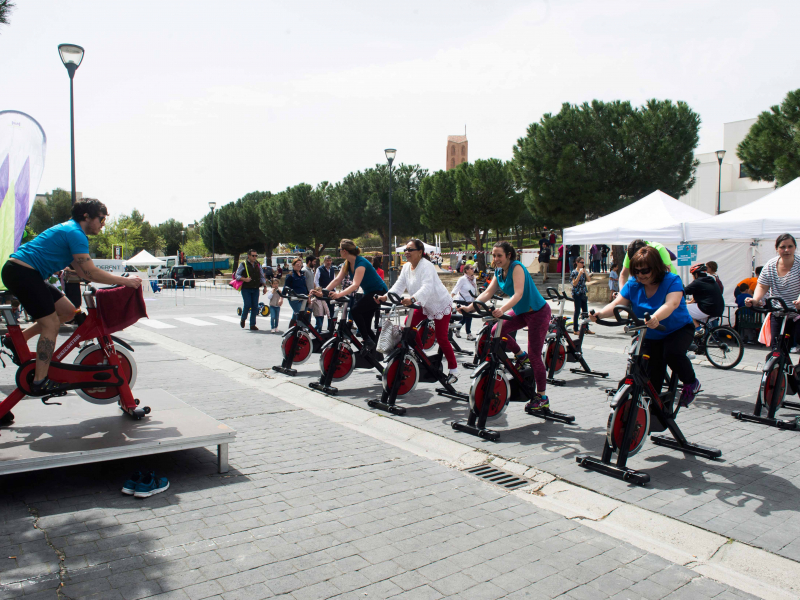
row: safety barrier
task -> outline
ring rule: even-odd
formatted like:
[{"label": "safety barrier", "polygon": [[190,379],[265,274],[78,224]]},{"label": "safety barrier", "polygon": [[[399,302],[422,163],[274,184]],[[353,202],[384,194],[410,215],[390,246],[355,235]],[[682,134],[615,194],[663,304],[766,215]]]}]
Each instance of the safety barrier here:
[{"label": "safety barrier", "polygon": [[185,279],[178,284],[183,305],[185,306],[187,297],[190,299],[202,299],[207,297],[234,296],[239,295],[239,291],[230,286],[227,280],[224,283],[218,280],[210,279]]}]

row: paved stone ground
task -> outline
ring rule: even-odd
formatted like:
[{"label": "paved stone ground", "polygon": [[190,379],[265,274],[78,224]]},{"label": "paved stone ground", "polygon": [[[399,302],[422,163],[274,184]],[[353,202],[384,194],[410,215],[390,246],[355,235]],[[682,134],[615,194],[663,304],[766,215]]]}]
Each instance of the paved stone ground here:
[{"label": "paved stone ground", "polygon": [[[86,598],[253,599],[281,596],[292,598],[517,598],[716,598],[721,600],[752,597],[531,504],[476,479],[325,420],[207,370],[153,344],[135,343],[140,387],[161,387],[238,430],[237,442],[230,447],[231,472],[217,475],[213,452],[203,449],[2,477],[0,483],[0,598]],[[144,501],[120,495],[119,488],[128,474],[141,466],[152,467],[172,481],[169,491]],[[0,374],[0,389],[9,391],[12,371]]]},{"label": "paved stone ground", "polygon": [[[688,440],[723,450],[722,459],[712,461],[646,443],[642,451],[628,461],[630,467],[650,473],[651,483],[643,489],[578,467],[574,456],[585,453],[600,456],[609,406],[604,390],[624,374],[627,339],[618,330],[598,327],[586,352],[590,367],[611,373],[610,379],[594,379],[564,371],[558,376],[568,381],[567,387],[549,387],[553,409],[576,415],[574,425],[545,422],[526,415],[516,403],[489,426],[501,432],[500,443],[487,442],[452,430],[449,422],[467,418],[466,404],[436,396],[432,384],[422,384],[401,403],[409,409],[404,417],[391,417],[435,433],[547,471],[594,490],[800,561],[800,464],[796,459],[800,446],[800,433],[737,421],[729,415],[732,410],[752,411],[760,375],[751,371],[725,371],[703,366],[695,367],[705,390],[689,409],[681,411],[678,422]],[[157,331],[170,337],[218,353],[280,378],[269,367],[280,362],[279,338],[265,332],[242,331],[237,324],[218,322],[217,327],[178,327]],[[172,308],[167,301],[149,303],[151,316],[168,322],[172,315],[234,314],[240,300],[231,296],[212,302],[188,300],[186,307]],[[381,389],[373,371],[358,371],[339,386],[339,400],[366,408],[366,399],[380,396]],[[295,383],[304,387],[319,376],[317,354],[299,368]],[[746,349],[743,364],[753,368],[764,358],[764,349]],[[456,388],[468,393],[470,381],[465,370]],[[258,318],[264,329],[268,327],[267,319]],[[798,413],[788,410],[783,414],[793,416]]]}]

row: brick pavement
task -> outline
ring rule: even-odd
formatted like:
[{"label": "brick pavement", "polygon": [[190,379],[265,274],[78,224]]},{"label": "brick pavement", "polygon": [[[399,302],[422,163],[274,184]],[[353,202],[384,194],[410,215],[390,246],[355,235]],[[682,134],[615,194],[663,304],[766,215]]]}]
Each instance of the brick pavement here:
[{"label": "brick pavement", "polygon": [[[795,458],[800,448],[800,433],[736,421],[729,415],[732,410],[752,411],[760,374],[744,371],[725,371],[703,366],[695,367],[705,390],[690,409],[681,411],[678,422],[688,440],[722,449],[722,459],[710,461],[646,443],[642,451],[628,462],[631,467],[650,473],[651,483],[643,489],[582,469],[574,461],[575,454],[601,454],[609,405],[603,390],[624,373],[624,337],[596,326],[598,334],[589,341],[597,348],[587,349],[587,360],[592,368],[612,373],[610,379],[592,379],[564,371],[558,376],[568,381],[567,387],[549,387],[554,409],[576,415],[573,426],[544,422],[524,414],[520,406],[512,405],[503,416],[489,425],[501,432],[501,442],[494,444],[451,430],[450,421],[468,416],[465,404],[436,396],[430,384],[424,384],[400,402],[409,409],[405,416],[392,418],[551,473],[604,494],[768,550],[794,560],[800,560],[800,504],[797,499],[800,482],[800,465]],[[236,325],[219,327],[211,337],[207,331],[176,328],[159,333],[228,357],[281,378],[268,369],[280,361],[279,339],[269,334],[242,332]],[[339,400],[366,408],[366,399],[380,395],[380,385],[373,372],[357,371],[340,386]],[[295,383],[305,387],[319,375],[316,354],[299,368]],[[763,350],[747,349],[744,363],[754,368],[763,357]],[[470,382],[464,370],[456,388],[467,393]],[[209,310],[201,305],[191,310]],[[796,411],[782,411],[792,417]]]},{"label": "brick pavement", "polygon": [[[214,453],[205,449],[4,477],[0,481],[0,598],[108,598],[253,599],[280,596],[295,598],[519,598],[741,598],[752,597],[536,506],[467,475],[330,422],[208,370],[152,344],[135,343],[141,387],[157,385],[239,430],[237,440],[230,448],[231,471],[225,475],[216,474]],[[120,495],[119,488],[128,473],[143,463],[170,477],[171,490],[144,501]],[[0,374],[0,383],[8,384],[10,372]]]}]

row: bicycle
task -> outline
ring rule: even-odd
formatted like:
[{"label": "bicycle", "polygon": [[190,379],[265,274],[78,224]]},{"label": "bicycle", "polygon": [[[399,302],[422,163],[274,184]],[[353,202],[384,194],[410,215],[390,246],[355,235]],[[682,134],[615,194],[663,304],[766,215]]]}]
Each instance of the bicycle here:
[{"label": "bicycle", "polygon": [[[787,315],[782,319],[779,333],[774,338],[771,348],[764,365],[753,414],[735,411],[730,414],[738,420],[753,422],[788,430],[795,430],[798,426],[798,419],[784,420],[776,418],[776,412],[780,407],[800,410],[800,403],[786,402],[785,398],[788,386],[791,393],[797,393],[795,375],[795,367],[792,362],[790,352],[793,342],[790,335],[785,333],[786,320],[792,315],[797,315],[798,311],[794,307],[790,307],[780,298],[774,297],[765,299],[766,307],[750,307],[756,312],[764,314],[782,312]],[[767,417],[761,417],[763,408],[767,408]]]},{"label": "bicycle", "polygon": [[[0,403],[0,418],[9,421],[7,414],[25,396],[41,397],[44,405],[60,403],[47,401],[64,396],[73,389],[78,396],[91,403],[103,405],[116,402],[122,411],[138,420],[151,412],[148,406],[140,407],[140,401],[134,398],[131,389],[136,382],[137,370],[132,347],[122,340],[108,333],[97,311],[96,289],[90,286],[83,295],[88,314],[82,318],[82,313],[75,317],[82,322],[68,339],[54,352],[48,371],[48,379],[61,385],[59,391],[42,394],[34,393],[32,389],[36,362],[34,353],[30,351],[11,305],[0,305],[0,312],[7,325],[7,336],[13,344],[13,351],[3,350],[3,354],[10,355],[14,363],[18,365],[15,379],[17,388]],[[63,361],[79,345],[81,349],[72,364]]]},{"label": "bicycle", "polygon": [[[301,300],[303,303],[300,310],[290,324],[290,328],[282,335],[281,349],[283,358],[280,366],[274,365],[272,370],[291,376],[297,375],[297,370],[291,365],[305,363],[313,353],[320,353],[324,344],[332,337],[337,318],[335,309],[329,320],[329,327],[327,331],[319,332],[311,322],[311,313],[307,309],[308,295],[298,294],[288,288],[285,292],[276,291],[280,296],[288,300],[294,299]],[[328,292],[324,291],[324,298]]]},{"label": "bicycle", "polygon": [[339,316],[331,337],[321,346],[319,363],[320,373],[319,381],[310,383],[309,387],[329,395],[336,395],[339,390],[331,385],[333,381],[342,381],[348,378],[356,368],[375,368],[381,376],[384,370],[379,359],[380,355],[372,352],[364,354],[362,342],[358,339],[353,331],[353,322],[349,317],[347,305],[351,302],[349,298],[341,298],[334,301],[338,306],[338,312]]},{"label": "bicycle", "polygon": [[[412,303],[406,309],[405,319],[400,340],[397,345],[388,355],[385,360],[385,366],[381,375],[383,391],[380,399],[368,401],[368,406],[400,416],[406,414],[406,409],[396,405],[396,399],[413,391],[419,382],[438,382],[443,386],[435,391],[440,395],[460,400],[468,400],[468,396],[455,390],[447,380],[449,376],[444,372],[443,363],[444,359],[442,350],[432,356],[427,355],[419,339],[419,332],[426,330],[430,319],[425,319],[416,327],[411,326],[413,310],[417,309],[422,310],[421,306]],[[388,296],[392,310],[388,313],[392,316],[403,299],[398,295],[389,291]]]},{"label": "bicycle", "polygon": [[[492,324],[487,322],[480,330],[476,336],[474,344],[475,349],[473,353],[473,358],[472,362],[463,362],[462,366],[467,369],[476,369],[485,359],[488,353],[490,344]],[[492,310],[495,308],[496,302],[504,298],[496,293],[490,300]],[[466,306],[472,303],[471,301],[456,301],[455,304],[463,306]],[[478,297],[473,294],[473,298]]]},{"label": "bicycle", "polygon": [[[674,439],[663,436],[651,436],[651,442],[657,445],[674,449],[713,460],[721,456],[721,450],[689,443],[675,421],[680,409],[680,403],[676,401],[678,382],[677,376],[674,372],[670,374],[667,392],[658,392],[647,375],[649,357],[642,352],[647,330],[646,321],[650,318],[649,314],[644,314],[644,321],[640,320],[627,307],[615,306],[614,313],[617,323],[597,319],[595,323],[605,326],[625,326],[625,333],[634,334],[628,353],[628,363],[626,375],[616,390],[609,390],[608,394],[612,396],[603,451],[600,459],[585,455],[576,456],[576,462],[582,467],[639,485],[644,485],[650,481],[649,474],[627,468],[627,460],[640,451],[651,429],[658,432],[668,429]],[[616,465],[611,462],[613,453],[617,454]],[[619,313],[623,311],[629,315],[624,319]],[[664,325],[657,325],[656,330],[663,331]]]},{"label": "bicycle", "polygon": [[[493,441],[499,440],[500,433],[486,428],[486,421],[501,416],[511,400],[524,402],[532,399],[536,393],[533,372],[530,366],[521,370],[516,362],[509,359],[506,349],[507,337],[502,336],[502,323],[512,318],[506,315],[497,318],[492,315],[493,308],[480,301],[473,301],[475,316],[465,312],[466,317],[481,318],[490,326],[498,324],[490,339],[485,360],[470,376],[473,381],[469,393],[470,410],[467,422],[455,421],[451,423],[453,429]],[[545,409],[526,409],[526,414],[547,420],[557,421],[568,424],[574,422],[575,417]]]},{"label": "bicycle", "polygon": [[582,350],[582,346],[588,326],[588,313],[582,313],[580,322],[578,339],[574,340],[570,337],[564,312],[566,301],[574,301],[564,292],[558,292],[555,288],[549,287],[545,289],[549,300],[555,300],[559,302],[559,314],[552,317],[550,328],[546,337],[546,344],[542,352],[542,356],[547,372],[547,382],[559,386],[565,386],[567,381],[556,379],[555,375],[561,371],[566,362],[579,362],[582,368],[572,368],[569,372],[605,378],[610,374],[603,372],[593,371],[585,361]]},{"label": "bicycle", "polygon": [[700,330],[696,333],[694,342],[697,348],[693,350],[698,354],[704,353],[711,364],[717,368],[726,370],[734,368],[741,361],[743,356],[744,346],[740,336],[733,328],[719,324],[719,319],[710,319],[708,323],[700,323]]}]

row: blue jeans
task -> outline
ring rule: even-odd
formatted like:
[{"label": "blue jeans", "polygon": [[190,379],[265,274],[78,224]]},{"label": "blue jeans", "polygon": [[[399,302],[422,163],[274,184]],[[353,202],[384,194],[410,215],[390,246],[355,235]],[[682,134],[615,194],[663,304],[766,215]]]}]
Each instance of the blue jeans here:
[{"label": "blue jeans", "polygon": [[258,311],[259,288],[242,288],[241,291],[244,303],[241,319],[242,321],[246,320],[249,312],[250,312],[250,325],[251,327],[256,325],[256,319]]},{"label": "blue jeans", "polygon": [[277,329],[279,324],[280,307],[276,306],[270,306],[270,329]]},{"label": "blue jeans", "polygon": [[323,328],[324,316],[315,316],[315,328],[318,332],[322,332]]},{"label": "blue jeans", "polygon": [[289,303],[293,311],[293,316],[292,318],[296,320],[297,316],[301,309],[303,304],[303,300],[295,300],[289,299]]},{"label": "blue jeans", "polygon": [[587,300],[588,300],[587,296],[582,294],[573,294],[574,306],[573,331],[577,333],[579,328],[579,321],[581,312],[588,312]]}]

